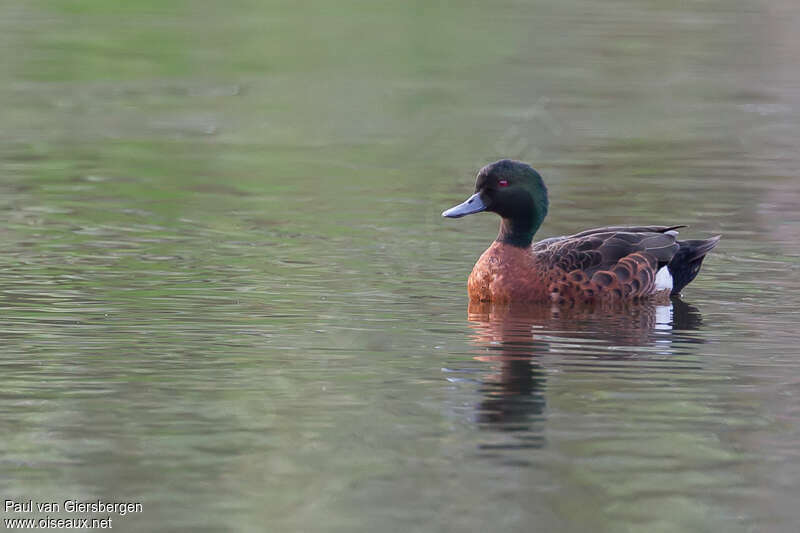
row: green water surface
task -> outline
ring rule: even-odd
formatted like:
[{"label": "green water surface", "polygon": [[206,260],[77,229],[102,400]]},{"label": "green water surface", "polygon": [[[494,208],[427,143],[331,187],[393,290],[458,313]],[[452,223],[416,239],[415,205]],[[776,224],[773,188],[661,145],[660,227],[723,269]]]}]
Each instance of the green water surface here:
[{"label": "green water surface", "polygon": [[[142,502],[143,512],[114,517],[113,528],[121,531],[419,532],[470,531],[613,532],[795,532],[800,521],[800,335],[800,209],[800,69],[800,10],[793,1],[409,1],[32,1],[0,3],[0,491],[3,500]],[[551,212],[538,237],[572,233],[588,227],[624,223],[689,224],[685,237],[725,236],[673,309],[642,308],[618,315],[467,308],[465,279],[475,260],[496,235],[497,219],[489,214],[444,221],[439,213],[470,195],[476,169],[500,157],[523,158],[541,171],[551,191]],[[4,512],[1,519],[45,515]]]}]

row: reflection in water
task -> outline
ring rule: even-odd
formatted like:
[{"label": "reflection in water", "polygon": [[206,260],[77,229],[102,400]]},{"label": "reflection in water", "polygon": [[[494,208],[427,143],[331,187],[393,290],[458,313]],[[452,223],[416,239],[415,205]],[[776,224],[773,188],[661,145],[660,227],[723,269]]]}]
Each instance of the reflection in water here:
[{"label": "reflection in water", "polygon": [[470,304],[467,314],[473,330],[472,343],[484,352],[474,359],[492,364],[492,373],[483,380],[481,390],[483,398],[476,407],[476,420],[480,428],[498,432],[514,433],[516,441],[480,445],[481,449],[488,450],[543,447],[545,443],[543,436],[546,405],[546,368],[542,360],[545,356],[582,354],[604,360],[630,358],[652,353],[660,357],[674,355],[673,341],[679,338],[684,341],[700,341],[682,334],[698,328],[702,320],[698,309],[675,298],[669,306],[645,305],[562,309],[548,305],[516,305]]}]

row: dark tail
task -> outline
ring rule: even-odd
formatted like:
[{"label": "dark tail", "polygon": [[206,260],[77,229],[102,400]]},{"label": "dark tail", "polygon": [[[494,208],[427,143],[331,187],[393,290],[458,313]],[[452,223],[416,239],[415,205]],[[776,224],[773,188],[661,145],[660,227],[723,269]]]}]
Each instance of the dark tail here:
[{"label": "dark tail", "polygon": [[704,258],[706,254],[712,250],[718,243],[721,237],[720,235],[705,240],[697,240],[677,241],[680,247],[667,266],[670,273],[673,279],[673,284],[672,295],[676,295],[697,276]]}]

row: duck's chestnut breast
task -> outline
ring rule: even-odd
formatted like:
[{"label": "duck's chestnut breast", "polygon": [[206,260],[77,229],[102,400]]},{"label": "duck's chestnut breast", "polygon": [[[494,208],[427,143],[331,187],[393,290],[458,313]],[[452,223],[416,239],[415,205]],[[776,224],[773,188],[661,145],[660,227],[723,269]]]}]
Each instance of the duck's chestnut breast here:
[{"label": "duck's chestnut breast", "polygon": [[468,292],[471,301],[509,302],[513,300],[536,301],[547,301],[549,297],[543,277],[537,268],[536,259],[530,248],[523,248],[495,241],[481,256],[475,265],[468,279]]}]

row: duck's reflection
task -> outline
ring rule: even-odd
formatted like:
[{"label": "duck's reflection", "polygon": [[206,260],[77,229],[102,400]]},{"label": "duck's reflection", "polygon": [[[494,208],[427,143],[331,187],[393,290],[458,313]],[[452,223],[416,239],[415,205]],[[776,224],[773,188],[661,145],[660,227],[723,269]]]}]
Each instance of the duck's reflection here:
[{"label": "duck's reflection", "polygon": [[605,308],[561,309],[549,306],[470,304],[468,317],[473,333],[471,343],[481,352],[474,359],[490,364],[493,371],[481,381],[482,399],[475,408],[475,419],[481,428],[496,432],[515,432],[514,441],[482,444],[481,449],[504,449],[526,447],[540,447],[544,444],[543,433],[546,410],[546,365],[550,358],[565,355],[607,359],[668,356],[676,354],[676,341],[699,342],[687,332],[698,328],[702,320],[698,309],[675,298],[670,306],[640,305],[622,308]]}]

